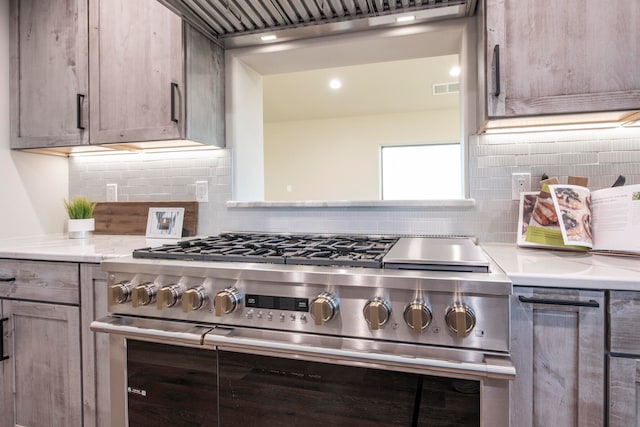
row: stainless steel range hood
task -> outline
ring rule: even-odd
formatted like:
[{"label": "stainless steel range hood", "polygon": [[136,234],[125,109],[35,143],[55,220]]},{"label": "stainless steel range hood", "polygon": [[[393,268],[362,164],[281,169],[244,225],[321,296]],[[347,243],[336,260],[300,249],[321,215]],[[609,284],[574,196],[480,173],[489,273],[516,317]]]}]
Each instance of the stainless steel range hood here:
[{"label": "stainless steel range hood", "polygon": [[256,35],[268,32],[278,32],[278,40],[286,40],[365,30],[370,28],[394,25],[396,16],[404,14],[413,15],[416,23],[450,18],[470,16],[475,13],[477,0],[158,0],[210,38],[217,41],[225,48],[240,47],[260,43],[260,38]]}]

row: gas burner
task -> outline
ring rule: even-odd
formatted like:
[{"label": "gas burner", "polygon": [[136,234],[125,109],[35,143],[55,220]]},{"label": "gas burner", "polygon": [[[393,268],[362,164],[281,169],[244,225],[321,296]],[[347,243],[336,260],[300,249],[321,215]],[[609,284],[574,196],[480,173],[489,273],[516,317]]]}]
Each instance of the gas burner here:
[{"label": "gas burner", "polygon": [[183,259],[188,260],[267,263],[282,264],[381,268],[383,257],[397,241],[397,238],[333,235],[329,236],[313,235],[280,235],[227,233],[216,236],[187,240],[159,247],[138,249],[133,252],[133,258]]}]

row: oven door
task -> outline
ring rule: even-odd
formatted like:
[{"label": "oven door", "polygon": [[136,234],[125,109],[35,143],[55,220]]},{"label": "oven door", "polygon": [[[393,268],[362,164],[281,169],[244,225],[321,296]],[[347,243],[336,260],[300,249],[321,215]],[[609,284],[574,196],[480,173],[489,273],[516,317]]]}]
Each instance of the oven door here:
[{"label": "oven door", "polygon": [[[131,370],[144,371],[149,359],[165,359],[164,354],[174,352],[168,348],[152,358],[143,356],[140,365],[132,358],[131,347],[144,349],[152,342],[171,347],[183,347],[187,358],[193,361],[185,365],[177,357],[169,365],[158,363],[161,372],[177,370],[165,385],[162,375],[147,374],[140,390],[157,389],[168,396],[192,397],[202,390],[208,394],[203,408],[197,409],[209,422],[205,424],[179,422],[160,425],[276,426],[411,426],[424,425],[447,426],[508,426],[508,382],[516,376],[508,356],[487,355],[476,351],[429,348],[419,346],[245,328],[204,327],[168,321],[118,317],[108,317],[92,323],[91,330],[110,333],[111,388],[113,425],[153,425],[134,423],[140,413],[152,409],[156,402],[140,406],[133,400],[138,398]],[[189,394],[171,388],[183,374],[179,370],[190,366],[200,378],[206,370],[194,366],[212,366],[217,363],[217,405],[209,381],[191,383]],[[192,402],[175,401],[168,405],[178,417],[176,406],[187,408]]]},{"label": "oven door", "polygon": [[480,426],[480,404],[479,383],[475,381],[433,377],[416,374],[361,367],[357,367],[242,353],[218,351],[219,362],[220,426],[292,426],[301,425],[312,427],[338,426],[351,427],[365,426],[369,427],[448,426]]},{"label": "oven door", "polygon": [[109,329],[109,375],[111,408],[110,415],[112,427],[127,426],[133,427],[184,426],[217,426],[218,415],[217,394],[217,354],[215,350],[201,345],[201,337],[212,328],[171,322],[162,322],[139,319],[128,321],[124,318],[107,318],[105,322],[98,321],[91,324],[91,330],[105,333],[105,328]]},{"label": "oven door", "polygon": [[212,350],[133,340],[127,340],[126,347],[128,425],[132,427],[139,426],[217,426],[217,369],[216,352]]}]

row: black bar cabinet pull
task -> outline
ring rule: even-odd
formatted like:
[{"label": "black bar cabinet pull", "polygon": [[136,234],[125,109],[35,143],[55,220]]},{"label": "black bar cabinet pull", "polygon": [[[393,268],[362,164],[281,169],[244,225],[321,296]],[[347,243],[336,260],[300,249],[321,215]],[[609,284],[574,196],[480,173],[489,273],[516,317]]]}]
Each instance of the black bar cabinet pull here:
[{"label": "black bar cabinet pull", "polygon": [[85,95],[81,94],[77,94],[76,96],[77,108],[77,113],[76,117],[77,123],[77,128],[82,130],[86,129],[82,125],[82,107],[85,96]]},{"label": "black bar cabinet pull", "polygon": [[500,95],[501,91],[500,84],[500,60],[499,45],[495,45],[494,48],[494,54],[495,76],[495,90],[494,94],[496,97]]},{"label": "black bar cabinet pull", "polygon": [[0,276],[0,282],[13,282],[17,279],[15,277],[7,276]]},{"label": "black bar cabinet pull", "polygon": [[4,322],[10,320],[7,318],[3,318],[1,319],[0,320],[0,361],[3,361],[9,359],[9,356],[5,356],[4,353]]},{"label": "black bar cabinet pull", "polygon": [[558,300],[519,296],[519,300],[524,303],[538,304],[555,305],[569,306],[584,307],[591,307],[598,308],[599,304],[596,300],[582,301]]},{"label": "black bar cabinet pull", "polygon": [[176,122],[178,122],[178,118],[176,117],[175,100],[175,91],[178,87],[177,83],[172,82],[171,85],[171,102],[170,100],[171,106],[171,121]]}]

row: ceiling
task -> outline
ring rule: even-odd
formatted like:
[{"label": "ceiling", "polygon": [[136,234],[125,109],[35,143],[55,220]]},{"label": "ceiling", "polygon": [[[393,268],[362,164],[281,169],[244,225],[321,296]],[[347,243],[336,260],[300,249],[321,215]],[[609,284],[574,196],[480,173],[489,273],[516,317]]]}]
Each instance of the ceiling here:
[{"label": "ceiling", "polygon": [[[320,69],[299,72],[267,75],[263,76],[263,109],[265,122],[318,119],[325,118],[398,113],[459,108],[459,94],[432,95],[432,84],[457,82],[459,78],[449,76],[449,69],[459,63],[458,54],[405,60]],[[339,78],[344,86],[335,91],[329,87],[329,81],[334,78]]]},{"label": "ceiling", "polygon": [[469,16],[474,15],[477,0],[159,0],[210,38],[224,42],[224,47],[235,47],[258,42],[256,37],[244,39],[241,36],[291,29],[312,28],[307,34],[296,31],[295,37],[308,37],[368,29],[377,26],[395,24],[395,20],[389,17],[405,14],[414,15],[416,23],[439,19]]}]

